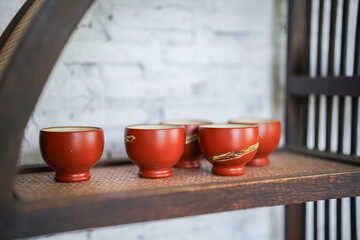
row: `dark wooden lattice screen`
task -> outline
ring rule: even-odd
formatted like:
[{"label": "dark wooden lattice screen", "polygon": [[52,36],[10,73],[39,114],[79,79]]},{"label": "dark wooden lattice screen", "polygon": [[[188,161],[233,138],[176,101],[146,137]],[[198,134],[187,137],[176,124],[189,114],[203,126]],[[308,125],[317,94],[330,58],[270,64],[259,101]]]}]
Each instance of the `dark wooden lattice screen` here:
[{"label": "dark wooden lattice screen", "polygon": [[[359,50],[360,40],[360,6],[359,1],[339,0],[295,0],[289,2],[289,22],[287,76],[287,109],[286,144],[289,149],[304,153],[356,164],[360,164],[358,139],[359,131],[359,101],[360,91],[359,62],[360,54]],[[336,239],[341,239],[344,227],[342,223],[343,199],[336,199],[336,212],[331,211],[329,200],[325,200],[324,209],[324,238],[329,240],[332,230],[330,224],[330,214],[336,215]],[[350,235],[352,239],[357,239],[356,228],[356,206],[358,202],[354,196],[350,201],[350,214],[344,216],[349,216],[351,224]],[[318,240],[319,225],[318,220],[318,202],[313,203],[313,238]],[[305,216],[306,205],[302,204],[299,208],[302,215]]]}]

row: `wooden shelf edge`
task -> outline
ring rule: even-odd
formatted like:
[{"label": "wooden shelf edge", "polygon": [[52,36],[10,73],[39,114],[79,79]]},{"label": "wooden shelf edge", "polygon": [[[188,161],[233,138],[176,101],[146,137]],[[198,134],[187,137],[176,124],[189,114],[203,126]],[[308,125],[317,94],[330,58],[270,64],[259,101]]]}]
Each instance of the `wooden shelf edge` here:
[{"label": "wooden shelf edge", "polygon": [[[189,216],[218,212],[269,206],[294,204],[310,201],[348,197],[360,195],[360,167],[351,170],[298,176],[289,176],[268,180],[270,179],[224,184],[204,184],[197,186],[193,186],[156,191],[151,194],[114,194],[92,197],[81,198],[77,201],[28,202],[24,203],[18,202],[14,205],[11,230],[13,238],[17,238],[59,232],[139,222]],[[46,222],[46,230],[41,226]]]}]

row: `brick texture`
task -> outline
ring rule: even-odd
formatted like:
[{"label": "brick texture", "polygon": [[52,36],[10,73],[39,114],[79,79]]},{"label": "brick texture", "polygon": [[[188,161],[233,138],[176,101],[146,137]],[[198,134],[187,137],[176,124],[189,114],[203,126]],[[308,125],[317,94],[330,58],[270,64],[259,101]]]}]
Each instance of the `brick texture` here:
[{"label": "brick texture", "polygon": [[38,130],[43,127],[66,125],[91,125],[103,127],[106,135],[106,145],[103,157],[121,158],[126,156],[123,145],[123,130],[126,125],[141,123],[157,123],[164,119],[185,118],[205,119],[220,123],[236,117],[277,117],[273,97],[273,61],[274,45],[273,41],[274,29],[274,2],[266,0],[247,1],[219,0],[205,1],[177,0],[169,1],[159,0],[145,1],[106,0],[95,2],[78,26],[62,54],[50,77],[27,127],[22,147],[21,164],[42,163],[38,148]]}]

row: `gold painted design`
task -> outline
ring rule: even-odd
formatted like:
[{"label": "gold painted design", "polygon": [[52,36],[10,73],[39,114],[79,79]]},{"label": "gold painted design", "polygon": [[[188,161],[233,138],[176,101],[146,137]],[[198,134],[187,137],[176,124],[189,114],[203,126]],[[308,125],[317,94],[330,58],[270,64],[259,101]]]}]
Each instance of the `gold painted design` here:
[{"label": "gold painted design", "polygon": [[124,140],[125,138],[125,142],[131,142],[135,140],[137,138],[135,136],[131,135],[129,136],[125,136]]},{"label": "gold painted design", "polygon": [[197,140],[198,138],[198,134],[197,133],[190,135],[186,136],[186,142],[184,143],[188,144]]},{"label": "gold painted design", "polygon": [[245,155],[252,152],[257,150],[259,145],[259,142],[255,143],[257,144],[252,145],[245,149],[243,149],[239,151],[234,151],[223,154],[218,155],[214,156],[208,158],[209,161],[214,162],[221,162],[228,161],[243,157]]}]

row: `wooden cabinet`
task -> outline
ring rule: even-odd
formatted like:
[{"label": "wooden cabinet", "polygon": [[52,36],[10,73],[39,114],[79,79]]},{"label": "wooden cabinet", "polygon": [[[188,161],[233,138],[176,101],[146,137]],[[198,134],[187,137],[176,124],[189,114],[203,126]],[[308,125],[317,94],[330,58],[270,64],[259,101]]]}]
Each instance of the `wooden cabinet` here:
[{"label": "wooden cabinet", "polygon": [[[221,177],[210,174],[210,165],[204,161],[202,169],[187,171],[176,169],[172,178],[152,180],[139,179],[136,174],[136,167],[130,163],[108,162],[93,169],[93,180],[89,182],[62,184],[53,182],[51,173],[47,167],[23,168],[17,171],[17,161],[24,130],[28,120],[50,72],[56,60],[75,26],[93,0],[66,1],[58,0],[46,1],[28,0],[9,26],[0,40],[0,60],[8,62],[0,71],[0,235],[2,239],[31,236],[48,233],[185,216],[266,206],[286,205],[286,239],[303,239],[305,235],[305,202],[337,198],[360,196],[360,162],[357,152],[358,97],[360,93],[359,78],[359,12],[357,16],[354,63],[354,74],[350,76],[344,74],[347,36],[345,32],[341,35],[340,75],[335,77],[333,72],[336,13],[332,8],[330,16],[329,57],[329,74],[310,77],[309,71],[311,12],[312,1],[289,0],[289,14],[286,119],[286,147],[271,155],[271,165],[262,168],[248,167],[246,175],[238,177]],[[346,96],[351,97],[351,154],[344,155],[342,145],[334,152],[329,147],[335,136],[341,143],[344,137],[344,100]],[[327,116],[325,121],[326,139],[325,150],[320,150],[318,144],[321,121],[319,120],[320,102],[320,95],[326,96]],[[338,133],[331,133],[333,109],[332,100],[335,95],[339,98],[338,119]],[[309,129],[309,100],[312,96],[315,100],[315,126],[311,133]],[[342,20],[344,30],[347,25],[348,1],[344,0]],[[315,139],[315,147],[309,150],[307,142],[310,133]],[[354,236],[357,218],[352,216],[351,228]],[[351,201],[352,214],[356,209],[354,197]],[[324,11],[323,0],[320,0],[320,13]],[[337,208],[339,216],[342,210],[340,201]],[[341,234],[341,221],[338,219],[338,230]],[[32,18],[31,13],[36,12],[38,6],[39,12]],[[337,1],[331,0],[332,6],[337,6]],[[329,214],[328,203],[324,214]],[[318,52],[322,45],[320,41],[317,46]],[[324,225],[329,227],[328,216]],[[318,21],[320,27],[323,21]]]}]

